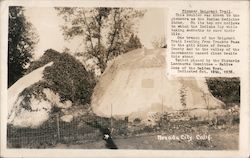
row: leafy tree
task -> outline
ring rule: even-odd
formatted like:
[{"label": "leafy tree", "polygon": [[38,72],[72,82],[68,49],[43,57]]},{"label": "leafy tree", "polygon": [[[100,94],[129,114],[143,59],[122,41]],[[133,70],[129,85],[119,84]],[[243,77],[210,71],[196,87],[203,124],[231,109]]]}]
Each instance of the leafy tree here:
[{"label": "leafy tree", "polygon": [[35,44],[38,42],[38,37],[31,23],[27,21],[25,16],[24,15],[24,7],[12,6],[10,7],[9,8],[9,15],[8,46],[8,87],[9,87],[20,78],[24,75],[26,68],[25,68],[32,58],[32,52],[34,49]]},{"label": "leafy tree", "polygon": [[126,45],[132,33],[134,33],[136,28],[135,25],[138,19],[144,15],[145,11],[137,9],[129,8],[77,8],[55,8],[60,16],[64,19],[65,23],[62,27],[63,31],[63,34],[66,39],[71,39],[77,36],[83,37],[83,41],[85,44],[85,50],[84,54],[89,58],[92,58],[98,61],[97,64],[102,73],[105,69],[108,61],[116,56],[117,56],[126,52]]},{"label": "leafy tree", "polygon": [[126,50],[127,52],[132,50],[135,49],[143,47],[142,46],[142,45],[139,38],[138,39],[137,35],[132,34],[129,39],[129,40],[126,44]]}]

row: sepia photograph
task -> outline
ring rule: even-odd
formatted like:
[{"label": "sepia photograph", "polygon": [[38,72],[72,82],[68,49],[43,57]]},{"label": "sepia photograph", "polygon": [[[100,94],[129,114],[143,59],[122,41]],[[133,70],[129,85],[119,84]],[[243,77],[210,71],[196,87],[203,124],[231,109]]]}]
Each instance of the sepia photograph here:
[{"label": "sepia photograph", "polygon": [[169,78],[166,74],[167,52],[169,48],[167,44],[167,24],[168,8],[105,7],[39,7],[9,6],[8,17],[8,54],[7,135],[7,149],[119,149],[154,150],[239,150],[240,102],[240,77],[177,77]]}]

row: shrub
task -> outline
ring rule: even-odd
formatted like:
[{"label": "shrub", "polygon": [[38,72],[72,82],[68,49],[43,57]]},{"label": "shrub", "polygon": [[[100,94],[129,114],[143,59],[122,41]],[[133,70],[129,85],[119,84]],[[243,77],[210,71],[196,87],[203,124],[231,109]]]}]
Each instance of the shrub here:
[{"label": "shrub", "polygon": [[133,123],[137,124],[141,123],[141,119],[139,118],[135,118],[133,122]]},{"label": "shrub", "polygon": [[43,66],[52,61],[58,61],[58,60],[61,55],[60,53],[54,50],[50,49],[49,49],[47,50],[46,50],[42,57],[38,60],[36,60],[32,62],[31,63],[26,72],[26,74],[31,72],[36,69]]},{"label": "shrub", "polygon": [[206,79],[210,92],[217,98],[221,100],[227,104],[230,103],[240,103],[240,79],[238,78],[224,78],[220,77],[222,78],[208,78]]},{"label": "shrub", "polygon": [[46,88],[49,88],[56,93],[60,94],[61,101],[70,100],[73,102],[83,104],[89,103],[95,84],[94,74],[87,71],[80,61],[79,61],[69,54],[65,53],[60,53],[50,49],[45,52],[45,53],[39,60],[35,61],[31,64],[29,68],[29,72],[33,71],[33,70],[42,66],[52,61],[55,63],[51,66],[45,68],[44,72],[44,77],[46,84]]}]

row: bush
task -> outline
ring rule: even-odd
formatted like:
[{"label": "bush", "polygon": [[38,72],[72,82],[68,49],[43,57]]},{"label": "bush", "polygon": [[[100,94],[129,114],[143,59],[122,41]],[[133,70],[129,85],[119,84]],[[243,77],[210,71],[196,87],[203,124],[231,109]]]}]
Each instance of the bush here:
[{"label": "bush", "polygon": [[60,94],[61,101],[70,100],[75,103],[85,104],[90,102],[90,100],[95,84],[94,74],[87,71],[80,61],[79,61],[69,54],[65,53],[60,53],[50,49],[45,52],[45,53],[39,60],[32,63],[29,68],[29,72],[33,71],[33,70],[42,66],[52,61],[55,63],[51,66],[45,68],[44,72],[44,77],[46,84],[45,88],[49,88],[56,93]]},{"label": "bush", "polygon": [[31,62],[31,63],[26,72],[26,74],[27,74],[38,68],[43,66],[47,64],[52,61],[57,62],[55,61],[59,61],[58,60],[61,55],[60,53],[54,50],[50,49],[49,49],[47,50],[46,50],[42,57],[38,60]]},{"label": "bush", "polygon": [[227,104],[230,103],[240,103],[240,79],[238,78],[224,78],[220,77],[222,78],[207,78],[206,80],[210,91],[214,96]]},{"label": "bush", "polygon": [[137,124],[141,123],[141,119],[139,118],[135,118],[133,122],[133,123]]}]

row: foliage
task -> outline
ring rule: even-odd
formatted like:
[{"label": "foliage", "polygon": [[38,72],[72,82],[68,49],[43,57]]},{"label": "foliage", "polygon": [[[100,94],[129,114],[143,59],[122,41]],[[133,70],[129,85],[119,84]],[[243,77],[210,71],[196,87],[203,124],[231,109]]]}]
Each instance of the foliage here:
[{"label": "foliage", "polygon": [[45,68],[44,73],[44,78],[46,83],[44,88],[49,88],[60,95],[62,101],[66,100],[70,100],[75,103],[86,104],[84,103],[89,103],[91,95],[95,85],[94,75],[86,70],[84,66],[76,59],[72,56],[66,53],[61,54],[53,50],[50,49],[45,52],[45,54],[37,61],[32,62],[28,71],[30,72],[39,67],[43,66],[48,63],[52,61],[54,62],[52,66]]},{"label": "foliage", "polygon": [[[98,139],[99,133],[97,133],[95,128],[91,127],[83,122],[84,121],[79,118],[74,118],[70,123],[59,120],[56,116],[57,115],[52,115],[52,117],[38,128],[34,129],[30,128],[18,128],[11,125],[8,125],[7,130],[7,144],[9,148],[48,148],[55,147],[58,143],[73,144],[81,142],[81,143],[85,143],[88,141],[93,140],[91,141]],[[59,139],[58,130],[60,133],[60,137]],[[56,124],[59,123],[59,126]]]},{"label": "foliage", "polygon": [[[17,128],[11,125],[8,125],[7,130],[7,144],[8,148],[49,148],[54,147],[61,144],[69,145],[76,144],[81,144],[85,146],[88,142],[98,141],[102,141],[103,135],[102,130],[110,127],[111,123],[109,118],[100,117],[92,114],[88,114],[81,117],[76,117],[70,122],[64,122],[59,120],[59,118],[54,115],[40,127],[36,129],[26,128]],[[148,136],[157,135],[157,133],[163,133],[161,132],[172,134],[180,134],[186,133],[195,136],[196,134],[200,134],[209,131],[223,132],[223,134],[227,131],[233,132],[232,131],[236,126],[236,130],[239,125],[239,111],[236,112],[238,113],[234,113],[223,116],[217,117],[217,121],[212,124],[208,123],[212,120],[177,120],[173,122],[169,120],[175,119],[176,116],[173,116],[167,113],[164,113],[163,122],[161,126],[156,125],[154,126],[147,126],[144,124],[140,124],[132,122],[128,122],[122,119],[112,119],[112,130],[113,128],[112,137],[115,139],[122,139],[133,138],[137,139],[146,135]],[[194,143],[199,147],[205,145],[199,140],[194,140]],[[60,134],[60,138],[58,134],[58,130]],[[59,123],[59,126],[56,124]]]},{"label": "foliage", "polygon": [[230,103],[240,103],[240,79],[238,78],[207,78],[206,81],[210,90],[211,93],[217,98],[221,100],[227,104]]},{"label": "foliage", "polygon": [[143,47],[142,46],[142,45],[140,41],[140,40],[137,35],[132,34],[129,39],[129,40],[126,44],[126,52],[131,51],[135,49]]},{"label": "foliage", "polygon": [[32,58],[32,52],[34,49],[35,45],[38,41],[38,37],[33,27],[30,22],[27,21],[25,16],[24,15],[24,7],[12,6],[10,7],[9,8],[9,15],[8,46],[8,87],[9,87],[20,78],[23,76],[26,69],[27,64],[29,63]]},{"label": "foliage", "polygon": [[43,81],[40,81],[24,89],[20,94],[20,96],[23,96],[23,100],[20,104],[20,106],[26,110],[31,111],[33,111],[30,104],[31,103],[30,101],[33,95],[36,99],[40,100],[42,99],[47,100],[46,97],[47,96],[43,93],[43,89],[48,87],[47,82]]},{"label": "foliage", "polygon": [[187,96],[186,91],[187,91],[185,85],[183,84],[180,90],[180,101],[183,107],[186,108],[187,103],[186,102],[186,94]]},{"label": "foliage", "polygon": [[137,124],[141,123],[141,119],[139,118],[135,118],[133,121],[133,123]]},{"label": "foliage", "polygon": [[[84,55],[91,59],[94,59],[98,61],[97,64],[102,73],[105,69],[108,61],[116,56],[117,56],[126,52],[126,44],[131,36],[134,31],[135,33],[135,25],[137,20],[144,15],[144,11],[140,9],[126,8],[84,8],[72,7],[70,8],[55,8],[60,16],[64,19],[65,23],[62,27],[64,37],[67,39],[71,39],[77,36],[82,37],[85,44],[85,50]],[[130,51],[132,49],[131,44],[129,47]]]},{"label": "foliage", "polygon": [[30,64],[30,65],[27,70],[26,73],[29,73],[36,69],[45,65],[52,61],[57,62],[60,58],[61,54],[58,52],[52,49],[47,49],[49,50],[46,50],[42,57],[39,58],[39,60],[32,61]]}]

